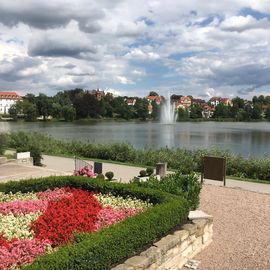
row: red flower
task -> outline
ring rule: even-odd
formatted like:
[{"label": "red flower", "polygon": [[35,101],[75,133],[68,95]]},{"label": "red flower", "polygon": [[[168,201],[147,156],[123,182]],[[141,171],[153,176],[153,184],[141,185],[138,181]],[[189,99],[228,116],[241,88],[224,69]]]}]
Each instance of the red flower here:
[{"label": "red flower", "polygon": [[66,243],[72,240],[74,232],[91,232],[96,230],[96,223],[98,214],[102,208],[100,204],[90,192],[78,189],[73,189],[67,188],[68,192],[72,192],[73,196],[63,198],[58,201],[49,201],[48,206],[45,212],[32,224],[31,228],[35,233],[35,238],[42,239],[49,239],[53,246]]}]

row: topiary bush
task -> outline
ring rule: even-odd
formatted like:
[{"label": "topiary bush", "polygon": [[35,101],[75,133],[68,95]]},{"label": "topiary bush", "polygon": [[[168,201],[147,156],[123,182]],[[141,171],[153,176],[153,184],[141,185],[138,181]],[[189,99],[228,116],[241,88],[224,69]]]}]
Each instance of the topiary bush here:
[{"label": "topiary bush", "polygon": [[139,173],[140,178],[141,177],[145,177],[147,174],[146,170],[141,170]]},{"label": "topiary bush", "polygon": [[176,196],[171,194],[152,189],[148,189],[132,184],[122,184],[99,180],[82,177],[52,177],[37,179],[32,179],[15,182],[9,182],[4,184],[0,184],[0,191],[7,193],[12,192],[27,192],[32,191],[36,192],[59,187],[74,187],[96,192],[107,193],[124,197],[134,197],[151,202],[155,205],[142,213],[129,218],[119,223],[95,233],[75,234],[75,243],[66,245],[60,247],[51,254],[47,254],[38,258],[30,265],[25,265],[23,269],[33,270],[38,269],[48,270],[55,269],[63,270],[70,269],[90,269],[94,270],[109,269],[114,265],[122,260],[139,252],[146,246],[157,240],[177,225],[186,220],[189,212],[189,208],[187,200],[183,197]]},{"label": "topiary bush", "polygon": [[111,171],[109,171],[105,173],[105,175],[108,179],[110,181],[113,179],[114,175],[115,174]]},{"label": "topiary bush", "polygon": [[154,173],[154,169],[150,167],[149,166],[146,170],[147,175],[150,176]]}]

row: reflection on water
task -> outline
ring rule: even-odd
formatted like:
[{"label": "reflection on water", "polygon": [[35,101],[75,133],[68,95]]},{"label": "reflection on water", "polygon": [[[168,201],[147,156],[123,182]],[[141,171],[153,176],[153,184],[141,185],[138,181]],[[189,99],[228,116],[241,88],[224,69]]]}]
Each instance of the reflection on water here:
[{"label": "reflection on water", "polygon": [[94,122],[89,124],[75,123],[26,123],[0,122],[0,132],[8,131],[29,130],[47,133],[58,139],[74,139],[97,143],[105,143],[119,141],[129,142],[137,148],[141,148],[146,146],[156,148],[164,147],[166,146],[170,148],[177,147],[193,149],[194,148],[203,148],[216,147],[229,150],[235,153],[239,153],[247,157],[262,157],[270,154],[270,123],[263,122],[259,123],[226,123],[214,122],[192,123],[188,122],[171,125],[164,125],[159,123],[123,122]]}]

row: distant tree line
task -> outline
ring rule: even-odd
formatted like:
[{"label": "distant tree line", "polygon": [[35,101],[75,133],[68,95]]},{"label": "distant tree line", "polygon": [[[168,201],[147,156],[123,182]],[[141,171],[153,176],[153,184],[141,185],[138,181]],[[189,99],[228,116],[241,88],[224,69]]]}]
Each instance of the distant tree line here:
[{"label": "distant tree line", "polygon": [[57,119],[62,119],[66,121],[71,121],[75,119],[96,118],[119,118],[128,120],[135,119],[145,120],[149,118],[154,119],[158,118],[158,112],[159,108],[156,104],[152,104],[153,110],[150,115],[148,111],[148,99],[136,97],[136,102],[134,106],[128,105],[126,101],[128,97],[113,97],[113,95],[109,93],[103,96],[100,100],[94,95],[89,92],[82,89],[74,89],[72,90],[60,91],[55,96],[51,97],[44,94],[40,94],[36,96],[32,94],[27,94],[23,99],[12,106],[9,111],[10,116],[15,120],[21,118],[27,121],[35,121],[39,117],[46,121],[50,117]]},{"label": "distant tree line", "polygon": [[[85,91],[77,88],[77,89],[62,91],[51,97],[41,93],[36,96],[32,94],[27,94],[22,100],[11,106],[9,113],[14,120],[23,119],[26,121],[35,121],[39,116],[39,119],[47,120],[50,116],[55,119],[67,121],[72,121],[75,119],[98,118],[116,118],[129,120],[134,119],[145,120],[150,119],[155,120],[159,120],[160,114],[160,106],[154,101],[151,102],[151,109],[149,114],[149,101],[145,98],[133,97],[137,100],[134,105],[128,105],[127,101],[130,97],[122,96],[115,97],[109,93],[106,94],[99,99],[89,91]],[[267,120],[270,121],[270,96],[266,96],[260,95],[259,97],[254,96],[250,102],[239,97],[232,99],[232,105],[227,106],[220,102],[216,107],[211,118],[216,119],[229,119],[237,121]],[[177,110],[178,116],[178,121],[197,119],[203,118],[203,107],[198,104],[192,104],[188,109],[180,108]],[[171,102],[179,99],[182,95],[171,95]],[[158,96],[158,93],[153,91],[148,94],[151,96]]]},{"label": "distant tree line", "polygon": [[[237,121],[267,120],[270,121],[270,96],[265,96],[261,95],[258,97],[254,96],[250,102],[239,97],[232,99],[232,105],[224,105],[223,103],[219,103],[216,107],[211,118],[218,120],[219,119],[231,119]],[[203,109],[200,105],[196,104],[192,104],[188,110],[183,108],[178,108],[178,120],[199,119],[203,117]]]}]

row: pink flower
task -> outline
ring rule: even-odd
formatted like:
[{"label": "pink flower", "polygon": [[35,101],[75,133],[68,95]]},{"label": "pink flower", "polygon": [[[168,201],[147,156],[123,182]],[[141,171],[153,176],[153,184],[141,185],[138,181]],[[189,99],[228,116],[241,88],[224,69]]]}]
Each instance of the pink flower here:
[{"label": "pink flower", "polygon": [[19,240],[11,241],[8,248],[3,246],[0,246],[0,269],[6,270],[7,269],[12,266],[18,267],[22,265],[23,264],[30,263],[38,256],[45,253],[50,247],[50,242],[47,240],[31,239],[33,240],[26,239],[22,239],[24,240]]},{"label": "pink flower", "polygon": [[40,211],[44,212],[47,207],[48,203],[47,201],[39,200],[29,200],[27,201],[21,201],[5,202],[0,204],[0,213],[3,214],[8,214],[13,213],[14,215],[31,213],[34,212]]}]

